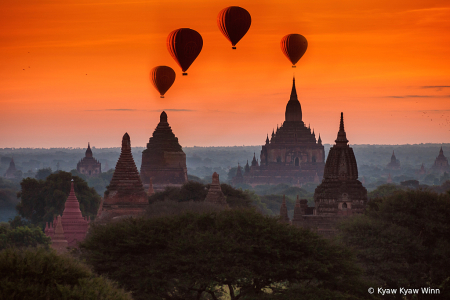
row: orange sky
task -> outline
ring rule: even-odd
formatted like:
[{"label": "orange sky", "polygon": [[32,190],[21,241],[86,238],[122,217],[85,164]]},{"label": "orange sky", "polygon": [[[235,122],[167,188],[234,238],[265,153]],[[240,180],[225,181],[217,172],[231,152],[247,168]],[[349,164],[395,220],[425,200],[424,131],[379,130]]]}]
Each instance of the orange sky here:
[{"label": "orange sky", "polygon": [[[3,0],[0,5],[0,147],[85,147],[89,141],[94,147],[118,147],[125,132],[130,133],[132,146],[145,146],[158,122],[161,110],[166,110],[170,124],[182,146],[263,145],[267,133],[284,121],[284,110],[289,97],[294,69],[304,121],[321,134],[324,143],[333,143],[337,133],[340,113],[344,112],[346,131],[351,144],[370,144],[441,143],[450,141],[450,3],[446,0],[324,0],[304,1],[294,0],[274,1],[171,1]],[[202,35],[204,43],[202,51],[185,76],[167,51],[166,38],[169,32],[182,26],[197,30]],[[217,28],[216,19],[219,10],[231,5],[238,5],[248,10],[253,18],[251,28],[234,50]],[[280,49],[280,39],[288,33],[299,33],[307,38],[310,46],[295,70]],[[156,65],[168,65],[177,72],[175,83],[162,100],[149,81],[149,71]]]}]

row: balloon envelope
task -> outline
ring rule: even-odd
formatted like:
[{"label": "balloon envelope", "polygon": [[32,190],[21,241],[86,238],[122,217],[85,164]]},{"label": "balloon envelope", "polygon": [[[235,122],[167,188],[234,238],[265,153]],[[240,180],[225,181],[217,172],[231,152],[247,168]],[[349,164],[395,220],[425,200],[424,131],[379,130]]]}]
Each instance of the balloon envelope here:
[{"label": "balloon envelope", "polygon": [[219,28],[222,33],[231,43],[233,47],[231,48],[236,49],[235,45],[240,41],[242,37],[246,34],[250,27],[251,23],[251,17],[248,11],[243,8],[236,6],[230,6],[220,11],[217,18],[217,23]]},{"label": "balloon envelope", "polygon": [[150,79],[155,88],[157,89],[160,94],[161,98],[164,98],[164,95],[167,91],[173,84],[175,80],[176,75],[173,69],[167,66],[158,66],[153,68],[150,72]]},{"label": "balloon envelope", "polygon": [[[171,32],[167,38],[167,46],[168,50],[171,55],[179,65],[183,72],[186,72],[187,70],[200,53],[203,45],[203,40],[200,34],[196,31],[189,28],[181,28]],[[182,74],[187,76],[187,72]]]},{"label": "balloon envelope", "polygon": [[295,67],[295,65],[304,54],[307,51],[308,43],[305,37],[299,34],[288,34],[282,38],[280,46],[282,51]]}]

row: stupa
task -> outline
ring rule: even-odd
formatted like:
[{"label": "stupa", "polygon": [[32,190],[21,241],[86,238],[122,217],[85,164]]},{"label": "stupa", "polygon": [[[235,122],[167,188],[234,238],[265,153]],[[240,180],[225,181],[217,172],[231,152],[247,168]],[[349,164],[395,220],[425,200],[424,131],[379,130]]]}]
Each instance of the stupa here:
[{"label": "stupa", "polygon": [[445,172],[450,172],[450,167],[448,161],[448,160],[444,155],[442,145],[439,152],[439,155],[437,156],[433,165],[430,169],[431,172],[442,174]]},{"label": "stupa", "polygon": [[11,158],[10,164],[7,170],[4,175],[5,178],[12,179],[16,178],[16,173],[17,169],[16,169],[14,160],[15,159]]},{"label": "stupa", "polygon": [[[327,158],[322,183],[315,190],[314,197],[315,207],[308,207],[306,199],[297,200],[294,210],[294,218],[292,224],[298,226],[310,228],[326,236],[332,236],[336,234],[337,230],[335,225],[342,217],[363,212],[367,201],[367,191],[358,179],[358,172],[356,160],[352,148],[349,147],[344,128],[343,113],[341,113],[340,127],[335,145],[330,150]],[[283,218],[283,204],[280,216]]]},{"label": "stupa", "polygon": [[223,205],[227,206],[226,198],[221,189],[219,178],[219,173],[218,175],[215,171],[212,176],[212,182],[209,189],[208,193],[205,199],[205,203],[206,202]]},{"label": "stupa", "polygon": [[344,127],[343,113],[341,113],[340,127],[335,145],[329,151],[326,163],[322,182],[315,190],[314,196],[315,206],[315,215],[332,214],[343,214],[362,213],[365,207],[367,200],[367,191],[358,179],[358,168],[353,150],[348,144]]},{"label": "stupa", "polygon": [[67,251],[68,243],[67,238],[66,240],[61,220],[61,216],[58,216],[56,220],[56,225],[54,231],[54,233],[51,238],[52,243],[51,246],[54,249],[59,253],[62,253]]},{"label": "stupa", "polygon": [[389,162],[386,167],[386,168],[390,170],[397,170],[401,169],[400,161],[396,159],[396,157],[394,151],[393,152],[391,158],[390,164]]},{"label": "stupa", "polygon": [[131,152],[131,143],[129,133],[125,133],[122,140],[122,144],[121,153],[117,163],[110,183],[105,192],[102,208],[101,218],[112,218],[121,216],[136,215],[144,211],[148,206],[148,197],[145,191]]},{"label": "stupa", "polygon": [[93,157],[93,153],[88,142],[88,147],[85,153],[85,157],[77,163],[77,171],[80,173],[85,175],[89,177],[99,175],[101,172],[101,163]]},{"label": "stupa", "polygon": [[284,223],[290,223],[289,216],[288,218],[288,213],[286,204],[285,195],[283,195],[282,206],[281,204],[280,211],[280,221]]},{"label": "stupa", "polygon": [[153,188],[156,191],[160,191],[169,186],[181,186],[188,181],[187,177],[186,156],[182,149],[169,124],[167,114],[163,111],[160,116],[160,121],[147,144],[147,148],[142,152],[142,162],[140,172],[142,182],[147,188],[152,178]]},{"label": "stupa", "polygon": [[[77,247],[79,242],[83,241],[85,237],[89,227],[89,217],[83,217],[80,208],[79,203],[74,191],[74,183],[72,178],[71,189],[68,197],[66,201],[62,217],[55,217],[55,218],[52,224],[48,223],[46,224],[45,233],[48,236],[59,241],[66,240],[69,247]],[[58,221],[62,227],[62,230],[58,233],[64,235],[63,239],[61,235],[56,237],[57,231]]]}]

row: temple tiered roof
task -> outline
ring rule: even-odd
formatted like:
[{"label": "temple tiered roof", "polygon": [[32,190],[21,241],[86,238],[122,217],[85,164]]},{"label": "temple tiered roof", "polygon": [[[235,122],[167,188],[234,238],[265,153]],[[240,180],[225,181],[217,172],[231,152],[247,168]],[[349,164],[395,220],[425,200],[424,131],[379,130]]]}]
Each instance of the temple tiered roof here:
[{"label": "temple tiered roof", "polygon": [[127,132],[125,133],[122,140],[122,146],[121,153],[116,166],[113,176],[105,194],[103,208],[108,205],[139,203],[148,204],[147,196],[142,183],[131,152],[131,146],[130,137]]}]

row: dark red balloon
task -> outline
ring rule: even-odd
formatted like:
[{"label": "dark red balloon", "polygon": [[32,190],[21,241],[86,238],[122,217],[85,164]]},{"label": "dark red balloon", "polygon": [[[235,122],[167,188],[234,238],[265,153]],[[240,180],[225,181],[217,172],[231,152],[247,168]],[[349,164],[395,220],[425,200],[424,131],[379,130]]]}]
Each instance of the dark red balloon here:
[{"label": "dark red balloon", "polygon": [[155,88],[157,89],[160,94],[160,98],[164,98],[164,95],[167,91],[173,84],[175,80],[176,75],[173,69],[167,66],[158,66],[153,68],[150,72],[150,79]]},{"label": "dark red balloon", "polygon": [[249,29],[251,24],[251,17],[248,11],[243,8],[236,6],[230,6],[220,11],[217,18],[217,23],[220,30],[225,37],[230,41],[232,45],[232,49],[236,49],[235,45],[239,42]]},{"label": "dark red balloon", "polygon": [[304,54],[307,51],[308,43],[305,37],[299,34],[288,34],[281,39],[281,50],[291,62],[293,64],[293,68],[295,68],[295,65]]},{"label": "dark red balloon", "polygon": [[187,28],[181,28],[171,32],[167,39],[167,46],[168,50],[171,55],[179,65],[183,71],[183,75],[188,75],[185,73],[197,57],[201,51],[203,44],[203,40],[201,36],[197,31]]}]

